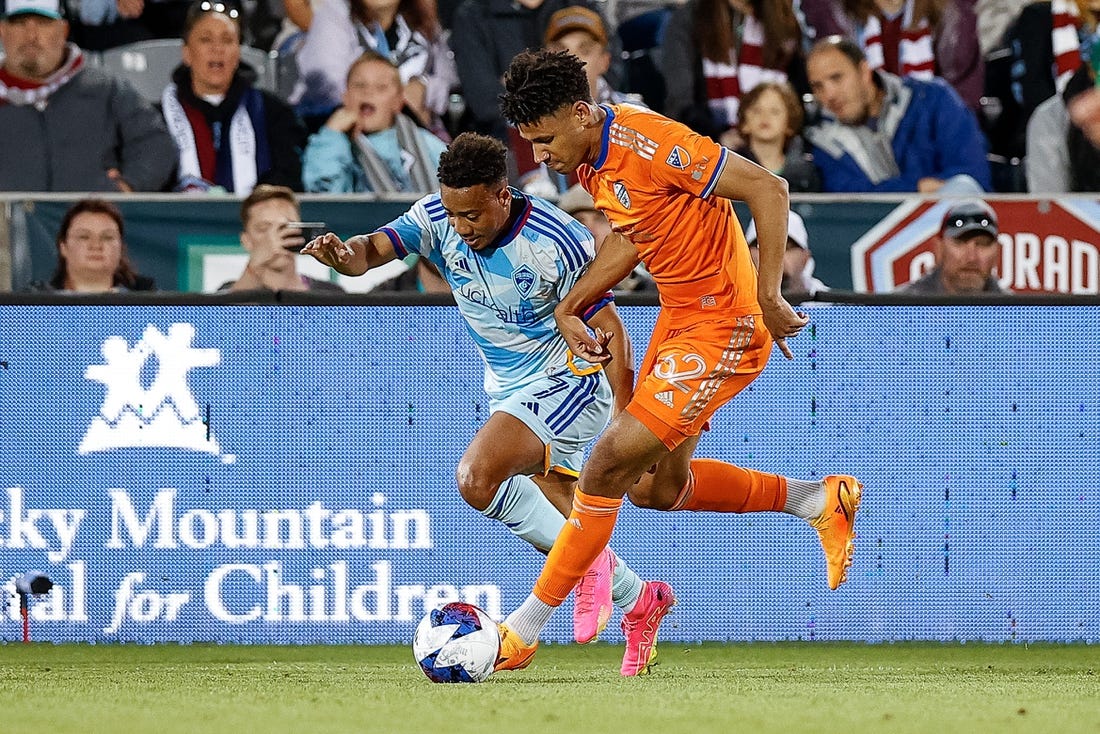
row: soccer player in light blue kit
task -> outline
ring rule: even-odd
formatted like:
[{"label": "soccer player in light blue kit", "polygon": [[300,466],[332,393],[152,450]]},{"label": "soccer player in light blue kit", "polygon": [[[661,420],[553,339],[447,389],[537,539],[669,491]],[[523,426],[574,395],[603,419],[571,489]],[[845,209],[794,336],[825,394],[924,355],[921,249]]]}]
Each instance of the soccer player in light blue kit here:
[{"label": "soccer player in light blue kit", "polygon": [[[605,368],[572,357],[555,323],[554,308],[595,256],[592,233],[551,203],[508,187],[505,147],[493,138],[468,133],[458,136],[441,157],[438,169],[440,192],[420,199],[405,214],[369,235],[358,235],[344,242],[331,232],[310,242],[301,250],[345,275],[361,275],[371,267],[415,253],[430,260],[445,277],[486,365],[484,386],[491,399],[491,416],[472,439],[455,472],[462,497],[471,505],[541,551],[548,552],[569,514],[585,447],[604,428],[612,413],[629,402],[633,386],[633,363],[629,341],[609,293],[590,308],[585,319],[614,356]],[[574,636],[579,643],[593,641],[606,625],[614,603],[628,613],[640,597],[645,583],[607,547],[575,589]]]}]

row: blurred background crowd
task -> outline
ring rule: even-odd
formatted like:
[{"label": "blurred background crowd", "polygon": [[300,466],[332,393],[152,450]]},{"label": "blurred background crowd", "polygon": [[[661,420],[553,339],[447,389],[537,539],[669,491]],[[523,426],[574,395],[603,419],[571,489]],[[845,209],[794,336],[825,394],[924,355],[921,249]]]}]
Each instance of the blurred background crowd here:
[{"label": "blurred background crowd", "polygon": [[[260,202],[241,211],[241,243],[251,256],[245,286],[310,289],[287,250],[310,232],[280,225],[300,219],[295,192],[330,194],[424,194],[436,189],[435,166],[448,141],[464,130],[495,135],[509,146],[512,184],[527,192],[558,200],[579,218],[596,216],[574,181],[540,166],[497,110],[502,74],[516,52],[539,45],[569,51],[584,60],[597,102],[642,104],[690,126],[787,179],[792,193],[1050,194],[1100,191],[1100,151],[1070,114],[1075,97],[1094,93],[1100,61],[1100,0],[693,0],[668,4],[644,0],[5,0],[0,27],[0,192],[175,192],[189,196],[260,194]],[[110,203],[75,211],[72,222],[96,221],[122,244],[124,224]],[[425,268],[409,266],[419,289],[445,288]],[[252,230],[255,212],[283,209],[264,233]],[[792,247],[809,252],[804,228],[792,222]],[[642,271],[631,287],[651,287]],[[126,275],[124,288],[141,287]]]}]

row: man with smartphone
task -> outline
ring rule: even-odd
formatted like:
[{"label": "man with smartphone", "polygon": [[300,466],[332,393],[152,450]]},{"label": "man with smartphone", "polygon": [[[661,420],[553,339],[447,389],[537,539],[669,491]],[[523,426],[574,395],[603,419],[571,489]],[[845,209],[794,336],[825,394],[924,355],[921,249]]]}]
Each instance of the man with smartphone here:
[{"label": "man with smartphone", "polygon": [[302,222],[298,200],[293,191],[286,187],[261,184],[241,204],[241,244],[250,255],[244,271],[237,280],[224,283],[218,290],[251,290],[343,292],[343,288],[335,283],[309,277],[298,272],[297,263],[298,253],[305,243],[327,231],[324,222]]}]

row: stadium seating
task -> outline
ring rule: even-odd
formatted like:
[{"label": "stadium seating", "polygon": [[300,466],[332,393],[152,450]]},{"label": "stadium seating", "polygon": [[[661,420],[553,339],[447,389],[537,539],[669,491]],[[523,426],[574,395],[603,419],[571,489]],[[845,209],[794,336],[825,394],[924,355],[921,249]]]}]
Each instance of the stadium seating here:
[{"label": "stadium seating", "polygon": [[[180,64],[182,41],[178,39],[156,39],[129,44],[106,50],[93,60],[106,71],[133,84],[144,98],[152,102],[159,102],[164,89],[170,80],[173,70]],[[241,46],[241,63],[255,73],[255,86],[277,93],[274,58],[265,51],[248,46]]]},{"label": "stadium seating", "polygon": [[299,74],[296,59],[296,52],[306,37],[304,32],[299,31],[282,40],[270,53],[274,76],[274,90],[278,96],[285,100],[289,100],[298,80]]}]

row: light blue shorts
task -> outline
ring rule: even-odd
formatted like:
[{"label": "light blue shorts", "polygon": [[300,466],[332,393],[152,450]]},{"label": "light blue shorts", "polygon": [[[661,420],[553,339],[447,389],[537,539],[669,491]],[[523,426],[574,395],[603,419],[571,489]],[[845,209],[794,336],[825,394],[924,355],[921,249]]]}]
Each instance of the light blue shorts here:
[{"label": "light blue shorts", "polygon": [[572,476],[579,476],[587,446],[607,425],[613,406],[612,390],[604,374],[601,370],[591,374],[579,376],[569,372],[542,378],[527,385],[506,398],[490,402],[490,412],[503,411],[517,418],[527,425],[546,446],[543,474],[552,470]]}]

